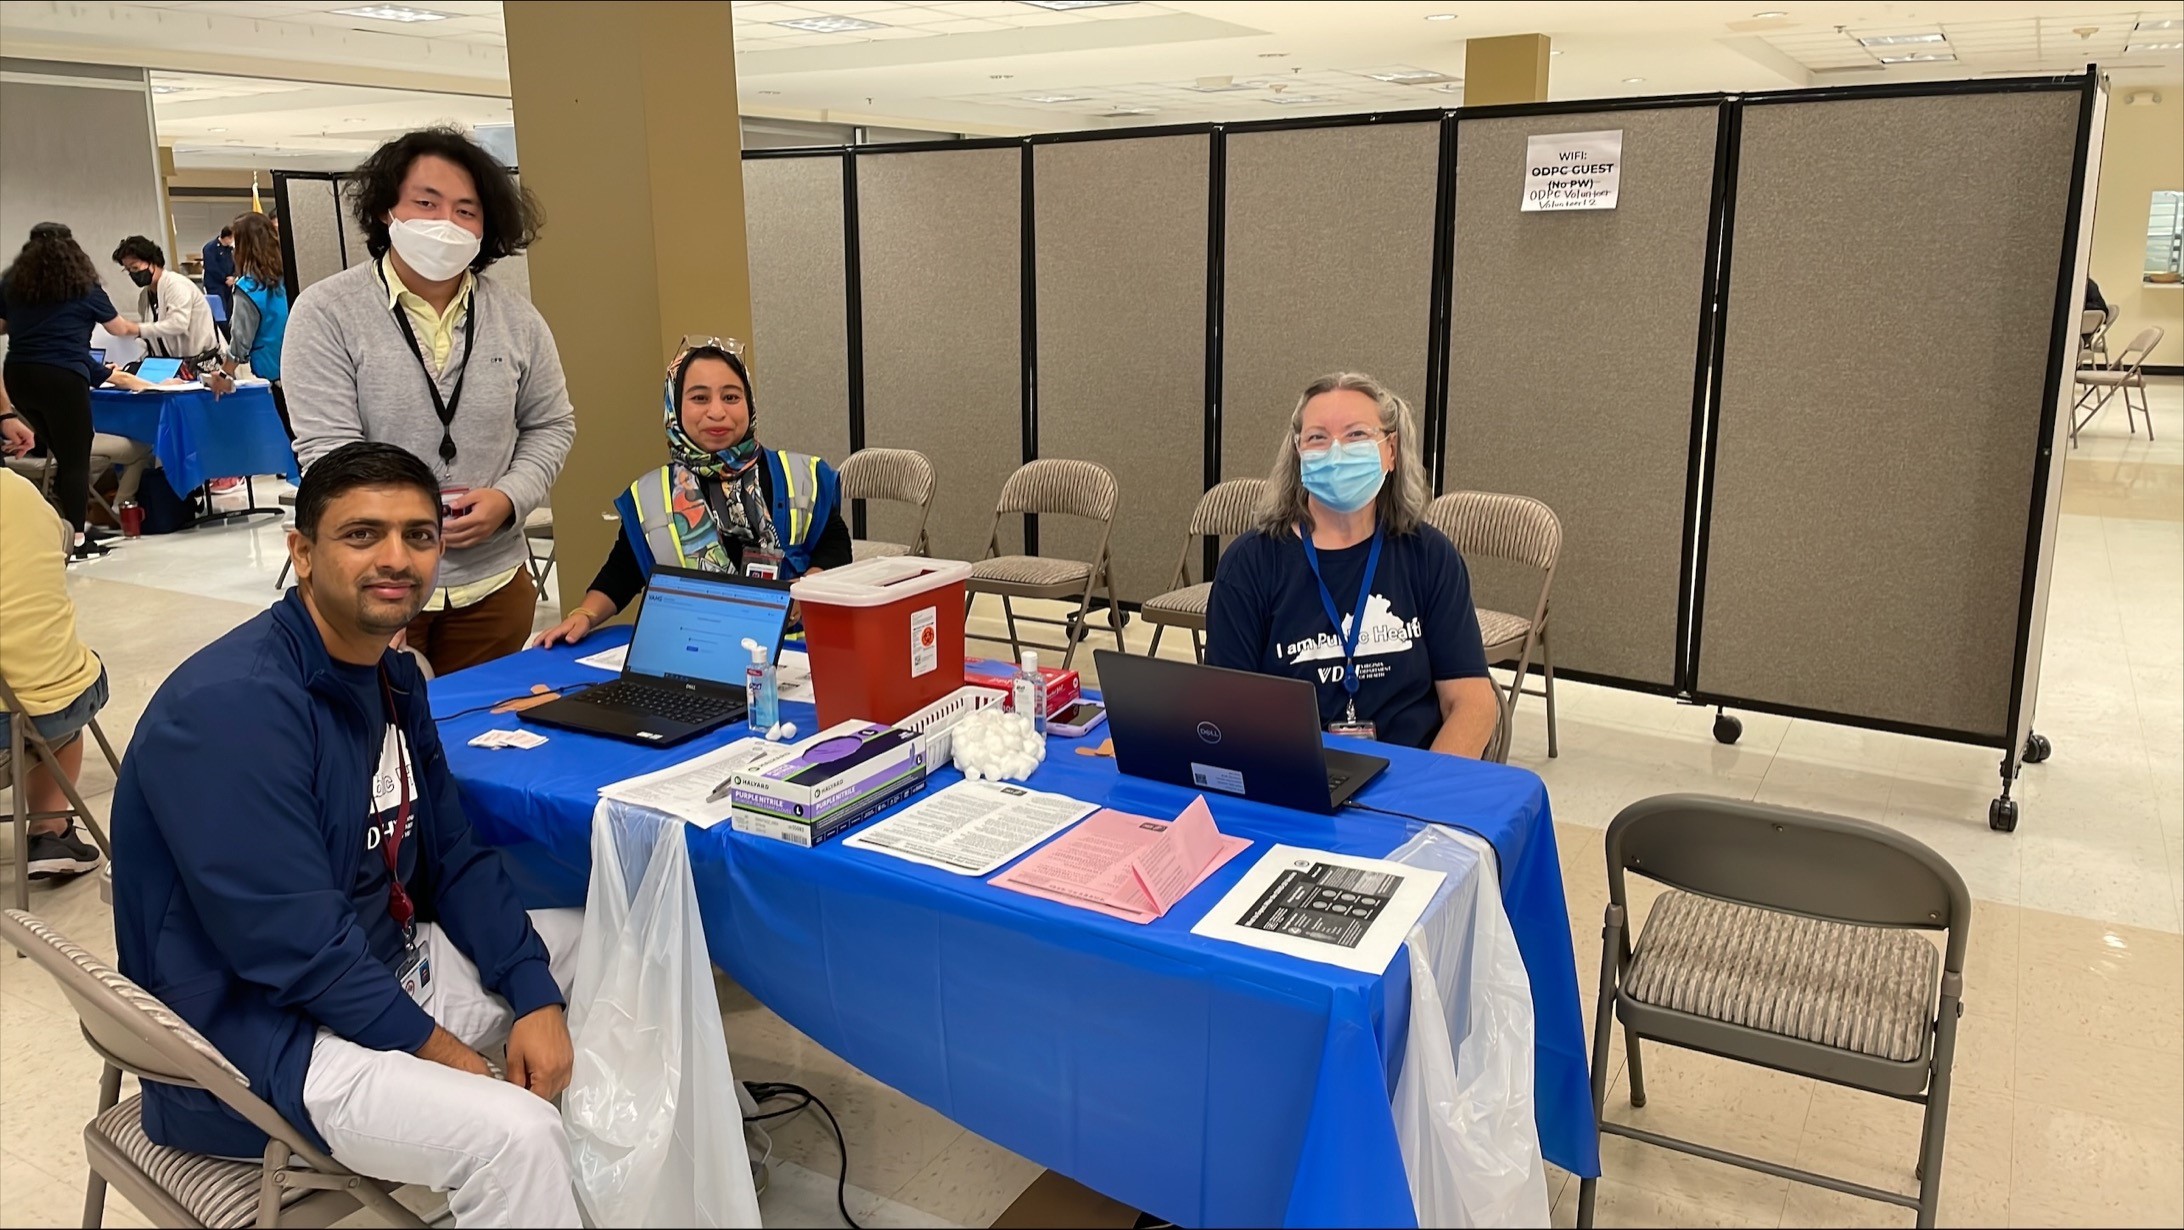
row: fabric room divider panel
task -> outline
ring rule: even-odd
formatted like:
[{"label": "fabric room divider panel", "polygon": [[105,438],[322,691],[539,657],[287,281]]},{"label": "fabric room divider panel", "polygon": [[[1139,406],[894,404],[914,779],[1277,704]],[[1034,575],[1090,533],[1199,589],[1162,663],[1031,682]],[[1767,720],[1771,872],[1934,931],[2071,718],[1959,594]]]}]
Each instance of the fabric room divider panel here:
[{"label": "fabric room divider panel", "polygon": [[292,289],[298,292],[344,269],[343,248],[344,227],[335,182],[329,178],[298,178],[283,178],[285,205],[281,218],[284,242],[289,245]]},{"label": "fabric room divider panel", "polygon": [[[1042,457],[1094,460],[1116,473],[1122,499],[1112,544],[1119,597],[1129,603],[1169,590],[1185,527],[1204,487],[1203,453],[1210,134],[1033,144],[1037,345],[1037,452]],[[1041,552],[1089,560],[1097,534],[1086,523],[1051,517],[1040,520]]]},{"label": "fabric room divider panel", "polygon": [[2076,82],[1902,96],[1745,100],[1729,244],[1710,513],[1699,557],[1695,690],[1706,699],[1784,709],[2001,746],[2011,726],[2030,521],[2045,498],[2042,427],[2064,249],[2070,228],[2083,88]]},{"label": "fabric room divider panel", "polygon": [[[1696,360],[1706,308],[1708,244],[1722,103],[1459,119],[1444,488],[1513,493],[1541,500],[1556,512],[1564,531],[1550,630],[1556,669],[1667,691],[1677,685]],[[1624,164],[1617,206],[1611,210],[1520,212],[1530,136],[1620,129]],[[1529,615],[1537,596],[1537,574],[1472,560],[1475,600],[1482,606]]]},{"label": "fabric room divider panel", "polygon": [[1412,404],[1423,420],[1427,403],[1440,120],[1434,117],[1266,131],[1237,126],[1226,134],[1225,316],[1220,417],[1222,478],[1262,477],[1267,473],[1298,395],[1314,377],[1342,369],[1373,374]]},{"label": "fabric room divider panel", "polygon": [[[983,554],[999,489],[1023,460],[1023,385],[1021,365],[1022,146],[1013,144],[940,150],[856,152],[865,396],[865,444],[916,449],[929,456],[937,473],[937,490],[929,527],[934,557],[976,560]],[[869,536],[907,543],[912,518],[898,506],[874,505]],[[1003,550],[1016,550],[1018,528],[1008,523],[1003,529]]]},{"label": "fabric room divider panel", "polygon": [[843,156],[749,159],[743,163],[754,333],[750,355],[762,439],[774,447],[816,453],[838,466],[850,453]]}]

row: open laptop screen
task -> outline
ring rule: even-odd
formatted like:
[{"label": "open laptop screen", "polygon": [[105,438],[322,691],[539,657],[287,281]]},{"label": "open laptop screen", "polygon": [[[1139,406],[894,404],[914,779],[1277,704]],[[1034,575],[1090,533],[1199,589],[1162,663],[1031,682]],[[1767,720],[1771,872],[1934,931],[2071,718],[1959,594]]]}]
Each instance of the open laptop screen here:
[{"label": "open laptop screen", "polygon": [[725,686],[741,686],[751,657],[741,644],[747,637],[776,652],[784,630],[790,598],[786,585],[777,588],[726,574],[687,574],[658,569],[651,577],[626,662],[627,673]]}]

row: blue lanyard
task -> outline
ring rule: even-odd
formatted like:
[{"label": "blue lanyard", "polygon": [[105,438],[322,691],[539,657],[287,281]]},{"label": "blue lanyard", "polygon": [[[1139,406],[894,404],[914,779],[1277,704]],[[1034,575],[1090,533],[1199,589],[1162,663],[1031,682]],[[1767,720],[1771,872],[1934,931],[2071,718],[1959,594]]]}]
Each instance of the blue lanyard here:
[{"label": "blue lanyard", "polygon": [[[1360,588],[1348,633],[1342,644],[1345,667],[1343,683],[1347,693],[1353,700],[1361,686],[1354,659],[1382,547],[1382,535],[1376,527],[1368,555]],[[1322,572],[1318,553],[1308,529],[1300,535],[1326,613],[1338,636],[1343,636],[1341,618]]]}]

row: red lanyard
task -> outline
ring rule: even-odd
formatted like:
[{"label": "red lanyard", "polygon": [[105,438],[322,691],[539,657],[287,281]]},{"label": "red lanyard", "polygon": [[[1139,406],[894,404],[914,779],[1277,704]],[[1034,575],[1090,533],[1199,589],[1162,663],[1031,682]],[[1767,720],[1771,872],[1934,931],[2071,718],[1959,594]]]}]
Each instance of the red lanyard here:
[{"label": "red lanyard", "polygon": [[410,933],[415,915],[414,905],[400,878],[398,862],[399,847],[406,835],[411,817],[410,773],[405,741],[400,732],[388,679],[383,669],[380,678],[389,734],[396,746],[399,804],[393,829],[382,843],[382,851],[388,868],[390,881],[388,913],[404,929],[405,937]]}]

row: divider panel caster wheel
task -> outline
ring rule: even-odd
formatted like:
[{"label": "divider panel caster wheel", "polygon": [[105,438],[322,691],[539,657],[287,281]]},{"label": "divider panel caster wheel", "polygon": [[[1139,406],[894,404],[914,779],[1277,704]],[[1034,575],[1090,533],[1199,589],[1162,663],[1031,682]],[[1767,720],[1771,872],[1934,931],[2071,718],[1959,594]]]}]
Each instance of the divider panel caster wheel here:
[{"label": "divider panel caster wheel", "polygon": [[2019,805],[2017,800],[2006,798],[1998,798],[1990,802],[1989,819],[1990,829],[2001,832],[2013,832],[2016,828],[2019,816]]},{"label": "divider panel caster wheel", "polygon": [[1713,737],[1720,743],[1727,745],[1735,745],[1743,734],[1743,724],[1739,718],[1725,713],[1718,713],[1712,728]]},{"label": "divider panel caster wheel", "polygon": [[2033,733],[2028,738],[2023,749],[2022,760],[2023,764],[2039,764],[2048,760],[2052,754],[2052,743],[2043,735]]}]

